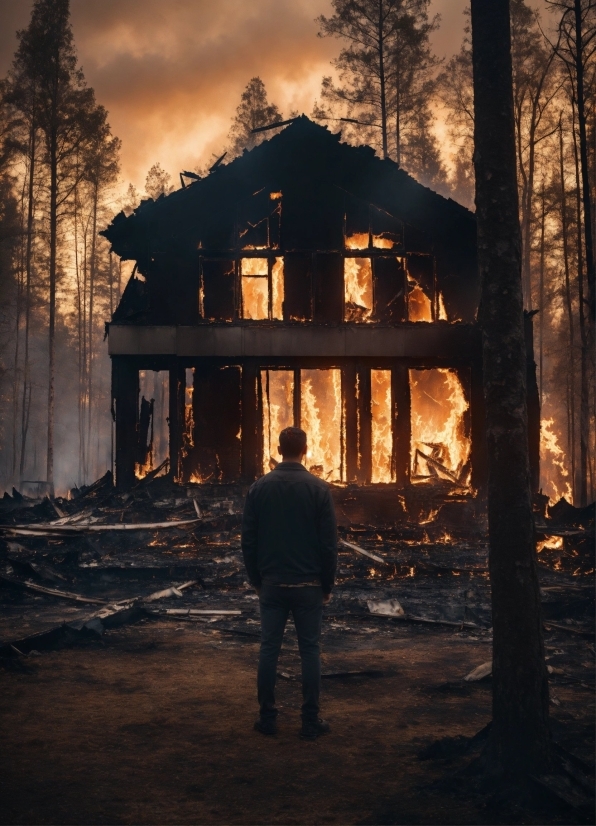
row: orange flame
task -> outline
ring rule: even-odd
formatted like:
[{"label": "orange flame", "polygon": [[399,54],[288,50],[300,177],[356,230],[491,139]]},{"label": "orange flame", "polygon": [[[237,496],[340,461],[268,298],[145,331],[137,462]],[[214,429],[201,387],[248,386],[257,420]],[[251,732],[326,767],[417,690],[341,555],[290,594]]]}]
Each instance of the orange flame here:
[{"label": "orange flame", "polygon": [[284,257],[274,258],[272,269],[272,319],[283,320],[284,283]]},{"label": "orange flame", "polygon": [[268,260],[264,258],[241,258],[243,318],[257,320],[267,319],[269,315],[268,303],[269,297],[268,268]]},{"label": "orange flame", "polygon": [[537,553],[542,552],[546,547],[550,550],[562,550],[564,546],[564,540],[562,536],[549,536],[542,540],[538,541],[536,548]]},{"label": "orange flame", "polygon": [[189,455],[190,451],[194,446],[194,419],[193,404],[194,382],[194,372],[195,368],[186,368],[185,373],[185,390],[184,399],[185,403],[184,412],[184,429],[182,435],[181,455],[183,458]]},{"label": "orange flame", "polygon": [[374,248],[383,249],[393,249],[395,245],[394,239],[384,237],[383,235],[372,235],[373,245]]},{"label": "orange flame", "polygon": [[441,478],[465,485],[469,484],[469,479],[462,479],[462,474],[470,456],[471,442],[466,425],[465,414],[469,407],[459,378],[454,370],[445,368],[437,368],[426,370],[410,370],[411,403],[412,477]]},{"label": "orange flame", "polygon": [[393,444],[392,429],[391,370],[373,370],[371,372],[371,401],[372,423],[372,483],[389,483],[395,480],[392,471],[392,448]]},{"label": "orange flame", "polygon": [[542,489],[553,503],[563,497],[573,505],[573,494],[568,471],[565,465],[565,453],[559,444],[557,434],[553,431],[554,419],[550,418],[541,420],[540,441],[540,462]]},{"label": "orange flame", "polygon": [[322,370],[301,370],[301,419],[302,427],[307,434],[308,448],[306,463],[310,471],[329,481],[341,481],[341,373],[340,369],[326,369]]},{"label": "orange flame", "polygon": [[369,233],[355,233],[345,237],[345,245],[347,249],[360,250],[364,250],[369,248]]},{"label": "orange flame", "polygon": [[432,322],[432,308],[431,301],[421,287],[412,279],[408,279],[410,285],[415,284],[409,293],[408,298],[408,320],[420,322]]},{"label": "orange flame", "polygon": [[153,468],[152,452],[149,452],[148,457],[146,463],[142,465],[138,463],[135,463],[135,477],[140,480],[144,478]]},{"label": "orange flame", "polygon": [[369,321],[372,313],[373,287],[371,258],[344,258],[345,321],[358,321],[362,322]]},{"label": "orange flame", "polygon": [[439,320],[449,321],[445,306],[444,301],[443,294],[439,293],[438,306]]},{"label": "orange flame", "polygon": [[261,382],[263,401],[263,472],[267,473],[271,468],[271,459],[279,461],[278,453],[279,435],[283,429],[293,425],[293,398],[294,388],[293,371],[283,370],[262,370],[261,375]]}]

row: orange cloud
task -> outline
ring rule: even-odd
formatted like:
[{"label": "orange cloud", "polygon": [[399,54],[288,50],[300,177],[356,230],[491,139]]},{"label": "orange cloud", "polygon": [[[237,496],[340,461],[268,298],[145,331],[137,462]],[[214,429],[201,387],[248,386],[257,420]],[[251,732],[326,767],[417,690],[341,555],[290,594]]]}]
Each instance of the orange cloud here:
[{"label": "orange cloud", "polygon": [[[142,190],[147,169],[158,160],[175,178],[180,170],[203,164],[224,151],[231,120],[248,79],[258,74],[264,80],[270,98],[287,116],[292,109],[309,114],[318,95],[322,76],[331,72],[330,62],[338,53],[340,45],[336,39],[317,37],[316,16],[332,13],[330,0],[254,0],[250,3],[237,0],[71,0],[72,23],[79,60],[89,84],[95,88],[98,101],[107,108],[113,133],[122,139],[122,176],[125,182],[132,181]],[[432,0],[430,13],[441,12],[444,23],[432,40],[437,53],[450,55],[460,47],[464,20],[461,12],[470,0]],[[0,0],[0,18],[4,23],[0,37],[0,73],[7,71],[16,45],[14,31],[28,24],[32,0]]]}]

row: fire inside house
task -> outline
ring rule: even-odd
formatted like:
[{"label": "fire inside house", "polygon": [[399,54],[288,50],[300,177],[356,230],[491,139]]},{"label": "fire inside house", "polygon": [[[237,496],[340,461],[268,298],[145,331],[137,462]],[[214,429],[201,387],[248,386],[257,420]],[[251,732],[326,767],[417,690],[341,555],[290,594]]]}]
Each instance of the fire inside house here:
[{"label": "fire inside house", "polygon": [[[217,165],[208,175],[157,201],[146,200],[128,217],[121,213],[104,233],[120,258],[135,261],[134,271],[108,328],[113,374],[116,485],[127,488],[169,454],[171,477],[183,483],[226,483],[253,480],[276,464],[278,432],[289,424],[303,427],[309,438],[308,469],[330,482],[350,485],[439,486],[461,490],[483,490],[487,482],[482,385],[481,331],[477,319],[479,294],[475,216],[465,208],[423,187],[391,161],[378,159],[371,148],[343,145],[338,137],[302,116],[270,139],[227,165]],[[528,375],[532,476],[537,489],[539,417],[532,348],[528,343]],[[156,436],[168,426],[168,445]]]}]

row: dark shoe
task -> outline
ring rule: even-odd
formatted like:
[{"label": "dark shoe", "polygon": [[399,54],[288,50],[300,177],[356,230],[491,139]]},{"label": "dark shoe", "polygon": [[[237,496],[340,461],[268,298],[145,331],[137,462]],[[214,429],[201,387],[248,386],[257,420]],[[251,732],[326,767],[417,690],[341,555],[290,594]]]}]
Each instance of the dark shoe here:
[{"label": "dark shoe", "polygon": [[258,719],[254,724],[254,730],[259,732],[264,735],[272,736],[276,735],[277,731],[277,726],[275,720],[268,720]]},{"label": "dark shoe", "polygon": [[310,740],[315,740],[320,736],[329,733],[331,730],[329,723],[320,718],[318,720],[312,721],[303,721],[300,735],[301,739]]}]

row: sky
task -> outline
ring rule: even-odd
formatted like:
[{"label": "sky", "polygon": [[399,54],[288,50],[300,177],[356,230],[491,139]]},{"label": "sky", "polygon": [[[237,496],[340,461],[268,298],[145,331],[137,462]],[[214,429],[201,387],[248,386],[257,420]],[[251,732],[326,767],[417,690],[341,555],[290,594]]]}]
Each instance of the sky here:
[{"label": "sky", "polygon": [[[178,181],[178,171],[203,166],[224,151],[230,124],[242,92],[250,78],[259,75],[266,85],[270,101],[276,103],[286,117],[293,109],[309,115],[320,90],[321,78],[332,71],[331,62],[341,48],[337,39],[317,37],[317,15],[331,13],[331,0],[166,0],[71,0],[72,25],[79,59],[88,84],[95,89],[97,99],[108,111],[112,132],[122,140],[122,184],[132,182],[142,191],[147,170],[158,161]],[[460,49],[464,25],[463,12],[470,0],[431,0],[430,13],[441,15],[441,26],[431,37],[436,55],[447,59]],[[0,77],[8,71],[16,45],[15,31],[28,25],[33,0],[0,0]]]}]

